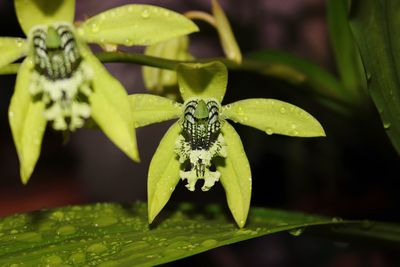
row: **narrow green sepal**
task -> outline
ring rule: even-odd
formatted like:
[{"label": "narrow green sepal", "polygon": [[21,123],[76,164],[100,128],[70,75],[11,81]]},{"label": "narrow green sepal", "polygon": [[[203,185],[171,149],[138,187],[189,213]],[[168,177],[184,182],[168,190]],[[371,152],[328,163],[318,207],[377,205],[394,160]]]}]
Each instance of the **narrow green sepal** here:
[{"label": "narrow green sepal", "polygon": [[182,129],[177,121],[170,128],[164,136],[161,141],[151,161],[149,169],[148,180],[148,220],[151,224],[155,218],[166,204],[174,190],[180,179],[179,176],[180,164],[177,157],[178,157],[174,150],[175,143]]},{"label": "narrow green sepal", "polygon": [[18,156],[20,163],[20,173],[22,182],[26,185],[32,173],[40,154],[42,141],[47,122],[43,114],[45,104],[39,101],[34,103],[28,89],[33,65],[31,58],[26,58],[22,64],[18,72],[15,90],[10,103],[8,116],[13,138],[17,151]]},{"label": "narrow green sepal", "polygon": [[164,8],[148,5],[130,4],[107,10],[85,21],[79,28],[78,32],[84,40],[91,43],[110,44],[114,44],[130,46],[135,45],[150,45],[179,36],[189,34],[198,30],[198,28],[193,22],[182,15]]},{"label": "narrow green sepal", "polygon": [[9,64],[13,62],[21,57],[25,54],[27,53],[27,44],[26,40],[21,38],[5,37],[0,37],[0,68]]},{"label": "narrow green sepal", "polygon": [[133,124],[135,128],[142,127],[151,124],[165,121],[176,118],[179,118],[182,112],[182,105],[171,100],[167,98],[159,96],[147,94],[134,94],[129,96],[129,100],[132,114],[132,118]]},{"label": "narrow green sepal", "polygon": [[314,137],[325,136],[324,130],[319,122],[311,115],[299,107],[293,105],[279,100],[271,99],[246,99],[229,104],[223,107],[222,115],[231,120],[238,123],[256,128],[263,131],[268,134],[278,134],[299,137]]},{"label": "narrow green sepal", "polygon": [[202,64],[200,63],[187,63],[179,64],[177,71],[179,88],[183,99],[186,100],[193,97],[204,98],[215,98],[219,102],[221,102],[225,94],[227,85],[228,74],[226,66],[222,63],[217,61]]},{"label": "narrow green sepal", "polygon": [[221,173],[220,181],[225,191],[229,208],[238,226],[241,228],[245,225],[249,210],[251,197],[251,186],[252,182],[250,166],[241,141],[240,137],[232,126],[227,122],[225,122],[222,128],[222,133],[225,140],[227,152],[227,158],[217,158],[216,163],[217,170]]},{"label": "narrow green sepal", "polygon": [[48,25],[52,24],[56,22],[63,22],[72,23],[74,19],[75,9],[75,0],[51,0],[53,1],[45,0],[14,0],[14,3],[17,15],[18,20],[24,33],[28,36],[30,30],[33,26],[40,25]]}]

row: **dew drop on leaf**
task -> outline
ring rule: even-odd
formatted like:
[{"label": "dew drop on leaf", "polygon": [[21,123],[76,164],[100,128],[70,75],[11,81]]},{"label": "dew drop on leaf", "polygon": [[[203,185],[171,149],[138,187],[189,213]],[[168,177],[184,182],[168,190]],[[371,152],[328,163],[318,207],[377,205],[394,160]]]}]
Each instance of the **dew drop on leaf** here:
[{"label": "dew drop on leaf", "polygon": [[289,233],[294,236],[299,236],[304,232],[304,228],[295,228],[297,229],[290,230]]}]

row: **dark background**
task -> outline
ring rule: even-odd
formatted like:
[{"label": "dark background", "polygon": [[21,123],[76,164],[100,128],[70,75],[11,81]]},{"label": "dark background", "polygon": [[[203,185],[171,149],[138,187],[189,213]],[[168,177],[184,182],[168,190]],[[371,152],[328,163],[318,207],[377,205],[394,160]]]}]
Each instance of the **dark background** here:
[{"label": "dark background", "polygon": [[[305,109],[316,117],[326,129],[327,138],[293,138],[282,136],[269,136],[258,130],[238,125],[234,125],[241,136],[252,168],[253,180],[252,205],[273,207],[352,219],[369,219],[399,222],[399,159],[384,131],[377,112],[367,97],[361,107],[354,107],[348,115],[339,114],[321,105],[312,94],[306,92],[304,85],[294,86],[281,80],[252,73],[231,72],[224,104],[245,98],[262,97],[284,100]],[[146,179],[149,162],[160,140],[170,123],[154,125],[136,130],[142,162],[138,164],[131,161],[120,151],[99,131],[81,129],[71,135],[68,144],[63,144],[63,135],[48,129],[44,138],[41,156],[34,172],[27,186],[23,186],[19,179],[18,161],[7,120],[7,110],[13,90],[15,76],[0,76],[0,217],[19,212],[71,204],[101,201],[123,201],[146,200]],[[226,11],[243,53],[265,49],[277,49],[293,53],[311,60],[332,72],[336,72],[327,30],[325,4],[323,0],[225,0],[220,2]],[[306,236],[294,237],[285,233],[252,240],[221,248],[170,264],[172,266],[284,266],[400,266],[399,258],[395,252],[369,244],[336,243],[329,240]],[[208,0],[125,1],[121,0],[107,1],[84,0],[77,3],[77,21],[109,8],[126,3],[147,3],[159,5],[181,12],[192,10],[210,11],[210,4]],[[202,32],[191,35],[191,52],[197,57],[222,56],[215,29],[204,23],[197,22]],[[189,192],[180,182],[167,207],[181,201],[227,203],[220,183],[208,192]],[[139,66],[123,64],[107,64],[114,77],[120,79],[130,93],[145,92]],[[24,36],[15,17],[12,0],[1,0],[0,5],[0,36]]]}]

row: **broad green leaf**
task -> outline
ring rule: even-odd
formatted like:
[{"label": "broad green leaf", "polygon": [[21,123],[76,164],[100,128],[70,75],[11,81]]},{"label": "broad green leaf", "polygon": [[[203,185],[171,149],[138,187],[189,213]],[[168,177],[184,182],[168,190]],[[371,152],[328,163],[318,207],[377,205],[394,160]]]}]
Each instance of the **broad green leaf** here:
[{"label": "broad green leaf", "polygon": [[135,132],[132,123],[132,119],[130,105],[127,93],[119,81],[112,77],[104,67],[85,45],[81,45],[81,50],[84,60],[87,61],[93,70],[94,77],[92,82],[94,91],[91,95],[89,99],[92,111],[91,115],[97,124],[110,139],[118,147],[131,158],[136,161],[139,161],[139,156],[136,141]]},{"label": "broad green leaf", "polygon": [[215,19],[215,23],[223,49],[227,58],[237,63],[241,63],[242,59],[242,55],[239,47],[236,40],[231,28],[230,24],[223,10],[217,0],[212,0],[212,12]]},{"label": "broad green leaf", "polygon": [[346,242],[357,240],[376,249],[385,245],[394,249],[400,247],[400,225],[367,221],[349,221],[280,210],[263,208],[251,208],[248,223],[244,229],[239,229],[231,221],[224,208],[216,205],[196,206],[184,203],[175,206],[173,210],[166,211],[165,219],[153,227],[148,227],[146,207],[144,203],[121,204],[104,203],[60,208],[15,215],[0,219],[0,266],[9,266],[16,264],[23,266],[119,266],[153,266],[173,261],[222,246],[280,232],[290,232],[294,239],[298,235],[310,235],[325,236]]},{"label": "broad green leaf", "polygon": [[4,37],[0,37],[0,68],[9,64],[13,62],[21,57],[25,54],[26,54],[27,47],[26,42],[24,39],[20,38]]},{"label": "broad green leaf", "polygon": [[222,133],[227,146],[227,157],[223,159],[220,158],[216,160],[217,169],[221,174],[220,180],[224,188],[229,208],[237,224],[240,228],[244,227],[247,218],[250,205],[251,195],[251,172],[249,163],[239,136],[233,127],[225,120],[222,130]]},{"label": "broad green leaf", "polygon": [[281,78],[295,84],[304,83],[309,84],[312,90],[318,95],[341,102],[349,102],[346,89],[333,75],[321,67],[310,61],[285,52],[269,50],[250,53],[247,57],[252,61],[246,63],[253,66],[252,70],[257,68],[260,73]]},{"label": "broad green leaf", "polygon": [[13,94],[9,108],[9,114],[8,114],[10,125],[20,164],[20,173],[22,182],[26,185],[32,173],[40,154],[42,141],[47,122],[43,114],[44,108],[44,104],[41,102],[33,102],[29,90],[30,77],[33,67],[33,63],[30,58],[26,58],[22,64],[18,72],[14,94]]},{"label": "broad green leaf", "polygon": [[342,81],[347,91],[348,95],[356,101],[360,99],[361,95],[366,87],[366,83],[364,71],[358,48],[357,48],[352,34],[347,16],[347,0],[327,0],[327,18],[329,29],[330,39],[334,53],[338,70]]},{"label": "broad green leaf", "polygon": [[179,181],[180,177],[179,176],[180,164],[178,160],[177,155],[174,151],[175,143],[181,131],[180,123],[176,122],[170,128],[164,136],[161,141],[151,161],[149,168],[147,188],[148,188],[148,222],[152,223],[155,218],[166,204]]},{"label": "broad green leaf", "polygon": [[182,97],[185,101],[190,98],[193,97],[214,98],[220,102],[222,101],[226,91],[228,75],[227,69],[225,65],[218,61],[213,61],[213,62],[201,64],[202,63],[187,63],[179,64],[177,68],[178,80],[179,87]]},{"label": "broad green leaf", "polygon": [[175,12],[159,7],[148,5],[140,5],[132,4],[111,9],[101,13],[89,19],[82,24],[78,31],[83,39],[89,42],[111,44],[117,44],[129,46],[136,45],[150,45],[179,36],[189,34],[199,30],[193,22],[181,15]]},{"label": "broad green leaf", "polygon": [[151,124],[166,121],[172,119],[177,118],[181,115],[182,111],[182,105],[171,100],[167,98],[159,96],[147,94],[135,94],[129,95],[130,107],[131,105],[132,118],[135,128],[142,127]]},{"label": "broad green leaf", "polygon": [[18,19],[22,29],[27,36],[31,28],[36,25],[42,25],[51,24],[57,22],[67,22],[72,23],[74,19],[75,7],[75,0],[14,0],[15,7]]},{"label": "broad green leaf", "polygon": [[233,121],[262,130],[268,134],[278,134],[299,137],[310,137],[325,136],[325,132],[319,122],[310,114],[298,107],[282,101],[271,99],[248,99],[235,102],[227,105],[223,107],[222,115]]},{"label": "broad green leaf", "polygon": [[400,1],[394,1],[382,0],[380,1],[370,0],[364,1],[352,1],[350,22],[352,30],[360,50],[363,61],[364,62],[368,80],[368,88],[374,102],[380,114],[383,125],[386,131],[398,153],[400,153],[400,47],[400,35],[397,33],[400,26],[400,18],[399,14],[400,6]]},{"label": "broad green leaf", "polygon": [[[145,51],[145,55],[157,57],[166,59],[170,59],[184,61],[188,60],[193,59],[192,55],[189,53],[188,49],[189,41],[188,37],[186,35],[175,38],[162,42],[146,47]],[[147,89],[155,92],[162,93],[166,88],[174,86],[177,84],[177,75],[175,71],[165,69],[150,67],[146,66],[142,68],[143,78],[145,85]]]}]

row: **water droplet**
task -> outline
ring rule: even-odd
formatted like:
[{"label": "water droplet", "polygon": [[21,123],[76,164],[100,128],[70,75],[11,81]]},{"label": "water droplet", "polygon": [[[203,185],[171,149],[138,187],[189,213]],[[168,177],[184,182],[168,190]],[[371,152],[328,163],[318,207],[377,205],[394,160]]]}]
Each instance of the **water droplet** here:
[{"label": "water droplet", "polygon": [[294,236],[299,236],[303,233],[305,229],[303,228],[295,228],[297,229],[290,230],[289,233]]},{"label": "water droplet", "polygon": [[132,12],[133,10],[133,6],[130,5],[128,8],[128,12]]},{"label": "water droplet", "polygon": [[274,133],[272,128],[266,128],[265,130],[266,134],[271,135]]},{"label": "water droplet", "polygon": [[141,14],[142,18],[146,19],[149,18],[150,14],[149,10],[148,9],[144,9]]},{"label": "water droplet", "polygon": [[286,109],[283,107],[280,108],[280,113],[283,114],[287,113],[286,112]]},{"label": "water droplet", "polygon": [[339,217],[333,217],[332,220],[332,222],[339,222],[343,221],[343,219]]},{"label": "water droplet", "polygon": [[14,116],[14,112],[13,111],[9,111],[8,116],[9,114],[9,119],[13,118]]},{"label": "water droplet", "polygon": [[384,126],[385,129],[389,129],[391,127],[391,123],[389,122],[384,122],[383,126]]},{"label": "water droplet", "polygon": [[94,33],[95,33],[99,32],[99,28],[97,24],[96,23],[92,23],[90,27],[91,27],[91,31]]},{"label": "water droplet", "polygon": [[370,72],[366,72],[366,78],[368,82],[372,79],[372,76]]},{"label": "water droplet", "polygon": [[56,255],[53,255],[49,256],[45,258],[45,262],[49,264],[47,265],[58,265],[62,263],[62,261],[61,257],[60,257]]},{"label": "water droplet", "polygon": [[218,243],[218,241],[214,239],[208,239],[204,241],[200,244],[203,246],[206,247],[213,247],[217,245]]},{"label": "water droplet", "polygon": [[15,42],[18,48],[20,48],[24,45],[25,41],[23,39],[19,39],[19,38],[15,40]]},{"label": "water droplet", "polygon": [[13,229],[9,232],[12,234],[17,234],[18,232],[18,230],[14,229]]},{"label": "water droplet", "polygon": [[103,227],[112,225],[118,222],[118,219],[116,217],[110,216],[103,216],[98,218],[97,218],[93,220],[93,223],[95,227]]},{"label": "water droplet", "polygon": [[124,42],[126,43],[124,44],[128,46],[132,45],[132,41],[133,43],[132,39],[128,38],[126,38]]},{"label": "water droplet", "polygon": [[107,246],[103,245],[105,244],[100,243],[97,243],[90,245],[87,249],[88,252],[93,253],[99,253],[103,252],[107,250]]},{"label": "water droplet", "polygon": [[62,227],[58,228],[57,233],[59,235],[67,235],[74,234],[76,232],[76,228],[74,226],[70,225],[66,225],[64,226],[60,226]]},{"label": "water droplet", "polygon": [[51,216],[52,219],[58,220],[60,221],[64,219],[64,213],[61,211],[56,211],[52,213]]},{"label": "water droplet", "polygon": [[30,242],[38,242],[42,240],[42,238],[41,234],[34,232],[24,232],[26,233],[22,233],[15,236],[15,239],[19,241]]},{"label": "water droplet", "polygon": [[78,252],[73,254],[69,257],[70,262],[71,260],[72,262],[72,263],[76,265],[79,264],[84,263],[86,259],[86,258],[85,254],[81,252]]}]

